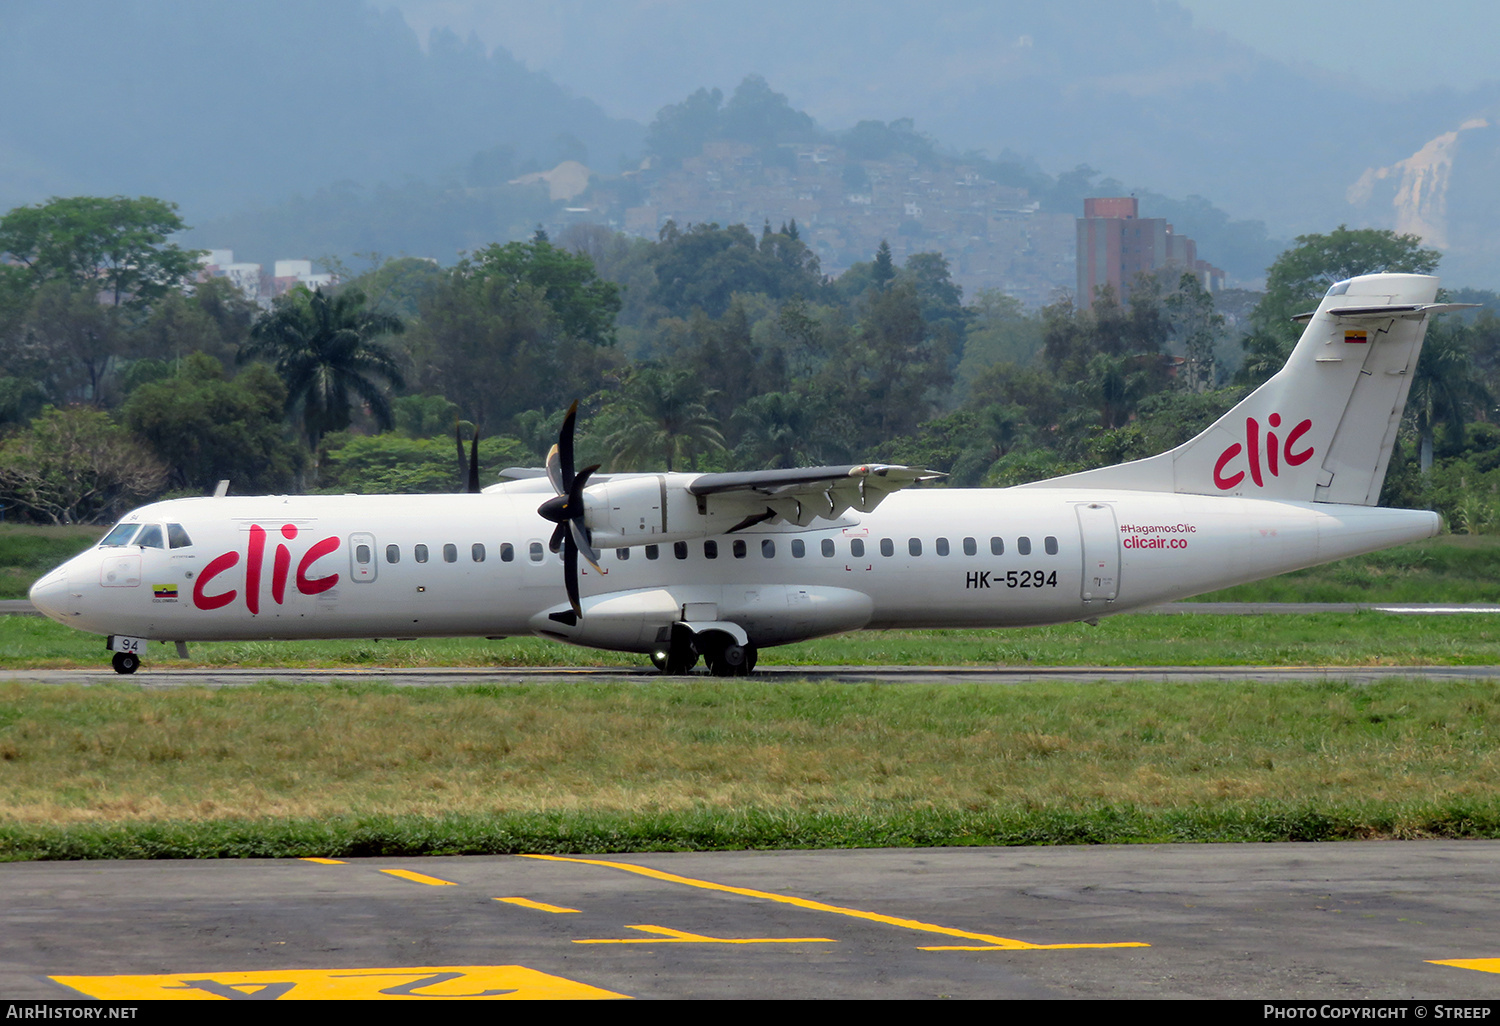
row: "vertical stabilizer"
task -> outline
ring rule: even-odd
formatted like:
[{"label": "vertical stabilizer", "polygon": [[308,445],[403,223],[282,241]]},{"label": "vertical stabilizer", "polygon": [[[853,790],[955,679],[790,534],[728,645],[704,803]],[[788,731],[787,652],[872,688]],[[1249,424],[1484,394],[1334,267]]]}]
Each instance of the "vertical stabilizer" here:
[{"label": "vertical stabilizer", "polygon": [[1436,303],[1437,277],[1406,274],[1374,274],[1350,279],[1330,287],[1283,369],[1204,432],[1170,452],[1142,460],[1039,482],[1024,487],[1096,487],[1370,505],[1377,503],[1430,315],[1455,307]]}]

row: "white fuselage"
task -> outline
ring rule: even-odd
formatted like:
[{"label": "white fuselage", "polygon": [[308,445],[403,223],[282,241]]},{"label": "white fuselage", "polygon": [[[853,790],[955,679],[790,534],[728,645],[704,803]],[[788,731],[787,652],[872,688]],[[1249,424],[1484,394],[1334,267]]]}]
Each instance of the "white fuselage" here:
[{"label": "white fuselage", "polygon": [[861,628],[1027,626],[1095,618],[1434,535],[1440,526],[1436,513],[1352,505],[1100,489],[911,490],[890,495],[873,513],[847,513],[832,525],[760,527],[707,539],[603,551],[600,574],[585,565],[580,583],[583,617],[568,624],[561,558],[545,548],[554,527],[536,514],[537,494],[529,488],[502,488],[477,495],[238,497],[170,500],[133,511],[124,522],[180,526],[191,543],[174,547],[113,546],[92,548],[36,583],[32,601],[54,619],[90,632],[172,641],[299,638],[547,635],[582,645],[645,652],[663,628],[678,620],[735,622],[760,647]]}]

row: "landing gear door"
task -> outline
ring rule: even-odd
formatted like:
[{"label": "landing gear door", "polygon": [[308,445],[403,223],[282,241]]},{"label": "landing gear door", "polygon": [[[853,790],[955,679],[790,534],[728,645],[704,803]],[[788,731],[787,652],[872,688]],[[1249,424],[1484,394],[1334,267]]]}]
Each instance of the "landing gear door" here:
[{"label": "landing gear door", "polygon": [[1082,599],[1086,602],[1112,602],[1117,597],[1120,562],[1120,542],[1117,522],[1112,505],[1099,503],[1087,503],[1076,506],[1082,543],[1083,562]]},{"label": "landing gear door", "polygon": [[376,578],[377,570],[376,547],[373,535],[366,533],[350,534],[349,540],[351,564],[351,581],[355,583],[364,583],[373,582]]}]

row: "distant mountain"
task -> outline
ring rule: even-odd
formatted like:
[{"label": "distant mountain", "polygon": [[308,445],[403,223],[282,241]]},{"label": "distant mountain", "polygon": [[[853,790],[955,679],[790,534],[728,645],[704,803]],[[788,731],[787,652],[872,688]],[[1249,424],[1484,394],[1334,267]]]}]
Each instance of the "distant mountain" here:
[{"label": "distant mountain", "polygon": [[493,52],[448,32],[434,32],[425,51],[398,11],[378,11],[362,0],[257,0],[238,4],[187,0],[5,0],[0,9],[0,210],[62,194],[151,194],[179,202],[189,223],[349,181],[365,186],[470,174],[476,153],[489,152],[494,173],[533,170],[572,156],[612,171],[641,150],[643,126],[605,115],[595,103],[568,93],[545,74],[529,71],[502,49]]},{"label": "distant mountain", "polygon": [[[1370,86],[1277,62],[1221,34],[1198,27],[1184,9],[1169,0],[944,0],[939,5],[900,0],[758,0],[754,4],[687,0],[548,0],[485,0],[492,38],[585,95],[604,97],[611,110],[641,116],[703,85],[729,90],[747,74],[758,72],[828,130],[843,130],[864,119],[914,118],[917,128],[952,148],[1027,154],[1053,176],[1085,163],[1136,190],[1208,198],[1238,218],[1263,220],[1274,237],[1328,231],[1340,223],[1393,226],[1396,212],[1388,205],[1350,205],[1347,193],[1367,170],[1393,166],[1469,120],[1500,114],[1500,86],[1410,94],[1401,80],[1402,55],[1367,48]],[[1454,166],[1447,218],[1471,232],[1500,237],[1500,224],[1477,193],[1463,194],[1457,179],[1486,174],[1467,135]],[[439,18],[454,5],[436,0],[395,0],[414,18]],[[1482,273],[1455,236],[1450,272]],[[1429,47],[1437,12],[1414,12],[1413,29]],[[1492,262],[1474,284],[1490,284],[1498,274]],[[1350,46],[1361,47],[1356,23],[1350,26]]]}]

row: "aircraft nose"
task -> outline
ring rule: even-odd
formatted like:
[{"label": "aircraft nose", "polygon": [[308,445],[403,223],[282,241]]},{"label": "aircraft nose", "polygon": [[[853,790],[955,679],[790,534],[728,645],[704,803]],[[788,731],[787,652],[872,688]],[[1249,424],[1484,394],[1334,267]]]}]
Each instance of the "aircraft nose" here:
[{"label": "aircraft nose", "polygon": [[68,593],[69,585],[67,568],[56,569],[33,584],[28,595],[31,604],[40,612],[57,621],[66,622],[68,617]]}]

